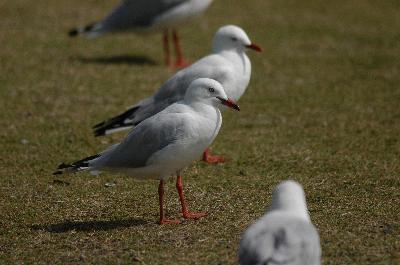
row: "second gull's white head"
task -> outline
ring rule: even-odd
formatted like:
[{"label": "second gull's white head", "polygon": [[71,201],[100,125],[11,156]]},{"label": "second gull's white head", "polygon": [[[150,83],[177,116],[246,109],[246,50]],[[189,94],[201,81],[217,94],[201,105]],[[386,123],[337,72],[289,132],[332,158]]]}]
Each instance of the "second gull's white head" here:
[{"label": "second gull's white head", "polygon": [[309,221],[310,219],[307,208],[305,196],[302,186],[297,182],[292,180],[288,180],[283,182],[276,187],[273,192],[272,197],[272,201],[271,205],[269,209],[271,211],[276,210],[287,211],[297,215],[302,218]]},{"label": "second gull's white head", "polygon": [[261,52],[262,50],[259,46],[251,42],[251,41],[244,30],[237,26],[231,25],[227,25],[220,27],[214,36],[213,43],[213,52],[217,53],[222,51],[229,50],[235,50],[238,52],[244,52],[248,49],[252,49],[256,51]]}]

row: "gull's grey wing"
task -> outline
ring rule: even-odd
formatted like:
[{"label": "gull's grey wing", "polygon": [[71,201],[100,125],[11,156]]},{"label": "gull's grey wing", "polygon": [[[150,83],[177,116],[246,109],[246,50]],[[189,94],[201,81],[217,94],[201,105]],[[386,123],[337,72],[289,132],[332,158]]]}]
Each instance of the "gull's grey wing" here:
[{"label": "gull's grey wing", "polygon": [[186,137],[188,132],[187,126],[189,117],[183,113],[171,113],[163,112],[146,120],[133,129],[120,145],[114,147],[110,152],[104,152],[104,153],[93,166],[96,167],[96,166],[112,168],[138,168],[146,166],[148,159],[156,152],[173,143]]},{"label": "gull's grey wing", "polygon": [[297,218],[290,219],[286,218],[275,218],[271,216],[265,216],[273,218],[264,218],[249,228],[245,233],[240,244],[239,255],[239,261],[241,265],[273,265],[277,264],[286,265],[320,265],[320,259],[321,251],[320,247],[319,236],[315,228],[312,224]]},{"label": "gull's grey wing", "polygon": [[130,28],[139,27],[145,27],[150,26],[155,18],[161,14],[189,0],[125,0],[117,7],[100,23],[102,30],[107,31],[112,31],[125,30]]},{"label": "gull's grey wing", "polygon": [[233,74],[232,69],[229,62],[227,62],[223,57],[214,54],[205,57],[194,64],[178,72],[172,77],[164,83],[156,93],[154,97],[155,102],[166,101],[169,103],[177,101],[183,99],[187,89],[192,81],[199,78],[208,78],[213,79],[224,85],[230,74]]},{"label": "gull's grey wing", "polygon": [[217,64],[217,61],[224,59],[216,55],[211,55],[204,58],[191,66],[180,71],[164,83],[156,93],[152,96],[151,100],[147,100],[146,104],[142,104],[131,117],[131,121],[133,124],[137,124],[151,116],[152,116],[161,111],[170,105],[183,99],[187,89],[192,81],[199,78],[208,78],[213,79],[219,82],[224,86],[226,85],[226,80],[233,79],[229,77],[234,73],[228,63],[227,66],[221,67],[222,63]]},{"label": "gull's grey wing", "polygon": [[104,135],[113,131],[117,131],[123,128],[127,128],[135,126],[144,120],[156,114],[175,102],[183,99],[187,89],[192,81],[198,78],[205,77],[217,80],[225,87],[227,86],[231,86],[231,84],[227,84],[227,80],[236,80],[232,77],[233,71],[229,63],[224,62],[224,58],[218,55],[209,55],[192,65],[178,72],[163,84],[154,95],[141,101],[124,112],[94,126],[95,135],[97,136]]}]

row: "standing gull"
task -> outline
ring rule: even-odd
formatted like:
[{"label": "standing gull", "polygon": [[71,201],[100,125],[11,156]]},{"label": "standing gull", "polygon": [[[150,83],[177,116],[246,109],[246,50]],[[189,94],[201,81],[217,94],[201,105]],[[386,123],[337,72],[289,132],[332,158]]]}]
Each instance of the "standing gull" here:
[{"label": "standing gull", "polygon": [[240,245],[239,252],[239,261],[241,265],[270,265],[274,264],[297,265],[317,265],[321,264],[321,251],[318,232],[311,222],[308,212],[304,192],[300,184],[294,181],[285,181],[277,186],[274,191],[272,197],[272,204],[267,213],[255,223],[249,227],[243,235]]},{"label": "standing gull", "polygon": [[169,66],[171,63],[170,59],[169,40],[169,32],[171,31],[175,48],[176,58],[175,66],[180,67],[187,66],[183,58],[176,29],[177,26],[201,14],[211,4],[212,0],[124,0],[111,13],[98,23],[91,24],[86,26],[73,29],[69,32],[69,36],[76,36],[79,34],[83,34],[90,38],[97,37],[106,33],[113,32],[119,32],[131,30],[153,30],[155,29],[163,31],[163,39],[165,62]]},{"label": "standing gull", "polygon": [[[227,25],[220,28],[214,36],[212,54],[205,57],[188,67],[178,72],[163,84],[156,93],[134,105],[124,112],[116,116],[94,126],[94,135],[100,136],[131,128],[137,125],[144,120],[183,98],[188,86],[193,80],[203,77],[214,79],[222,84],[228,97],[238,101],[245,91],[249,83],[251,74],[251,64],[249,59],[246,54],[246,50],[251,49],[260,52],[261,48],[257,45],[252,43],[246,33],[239,27],[231,25]],[[206,149],[202,160],[212,163],[223,162],[224,158],[210,155]]]},{"label": "standing gull", "polygon": [[205,78],[200,78],[191,83],[183,99],[169,106],[162,111],[140,123],[121,143],[112,146],[99,154],[82,159],[70,164],[61,164],[55,174],[60,174],[68,172],[76,172],[86,170],[97,172],[104,170],[118,171],[134,177],[146,179],[159,179],[160,224],[180,223],[176,220],[170,220],[165,218],[163,206],[164,196],[164,184],[166,179],[172,175],[177,174],[176,186],[178,191],[184,218],[194,219],[202,217],[206,213],[190,213],[185,202],[182,186],[181,170],[200,157],[203,151],[210,145],[217,135],[222,123],[222,117],[219,109],[224,105],[239,111],[239,108],[232,100],[228,98],[221,84],[214,80]]}]

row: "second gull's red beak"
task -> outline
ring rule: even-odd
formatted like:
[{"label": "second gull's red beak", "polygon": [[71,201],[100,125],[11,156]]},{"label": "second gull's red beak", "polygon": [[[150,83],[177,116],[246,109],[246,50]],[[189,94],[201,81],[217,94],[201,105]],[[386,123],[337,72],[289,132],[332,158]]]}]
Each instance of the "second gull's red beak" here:
[{"label": "second gull's red beak", "polygon": [[247,48],[254,50],[258,52],[262,52],[262,48],[259,46],[253,43],[249,45],[246,45]]}]

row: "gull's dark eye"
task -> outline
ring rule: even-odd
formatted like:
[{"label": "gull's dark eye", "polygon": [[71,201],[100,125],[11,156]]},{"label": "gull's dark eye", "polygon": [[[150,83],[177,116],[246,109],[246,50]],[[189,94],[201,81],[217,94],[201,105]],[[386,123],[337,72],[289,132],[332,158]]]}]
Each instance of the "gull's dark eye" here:
[{"label": "gull's dark eye", "polygon": [[208,88],[209,92],[214,93],[215,91],[216,90],[212,87],[210,87]]},{"label": "gull's dark eye", "polygon": [[231,37],[231,40],[236,42],[237,41],[239,40],[235,37]]}]

